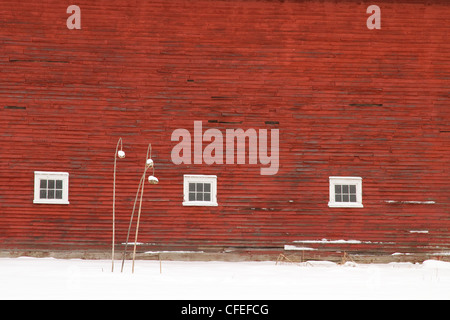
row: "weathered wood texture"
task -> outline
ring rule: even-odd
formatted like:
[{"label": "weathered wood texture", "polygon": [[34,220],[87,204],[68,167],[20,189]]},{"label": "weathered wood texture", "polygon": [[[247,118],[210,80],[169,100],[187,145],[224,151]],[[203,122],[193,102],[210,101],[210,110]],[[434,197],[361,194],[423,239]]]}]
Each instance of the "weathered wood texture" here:
[{"label": "weathered wood texture", "polygon": [[[68,3],[54,0],[34,1],[0,1],[0,248],[108,249],[111,237],[113,155],[118,138],[122,136],[127,157],[118,161],[116,244],[123,243],[148,144],[152,142],[158,186],[146,185],[139,241],[146,244],[138,250],[182,249],[199,250],[241,247],[282,249],[287,245],[352,252],[392,253],[397,252],[450,252],[450,41],[450,4],[446,1],[375,1],[381,8],[382,30],[368,30],[366,5],[360,1],[255,1],[181,0],[128,1],[122,0],[76,1],[81,10],[81,30],[68,30],[66,24]],[[203,121],[203,129],[280,129],[280,169],[275,176],[261,176],[259,165],[174,165],[171,160],[172,131],[181,127],[193,133],[193,120]],[[33,171],[64,171],[70,173],[70,205],[33,205]],[[183,174],[218,175],[218,207],[183,207]],[[364,209],[328,208],[328,176],[362,176]]]}]

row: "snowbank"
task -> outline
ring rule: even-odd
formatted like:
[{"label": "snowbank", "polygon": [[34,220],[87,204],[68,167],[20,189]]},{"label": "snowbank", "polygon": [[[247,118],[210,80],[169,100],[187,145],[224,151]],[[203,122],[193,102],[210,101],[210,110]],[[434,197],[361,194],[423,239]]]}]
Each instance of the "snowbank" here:
[{"label": "snowbank", "polygon": [[267,262],[202,262],[168,261],[136,260],[135,273],[131,274],[131,262],[127,260],[124,272],[120,273],[120,261],[115,261],[115,272],[111,273],[111,261],[101,260],[62,260],[50,258],[0,258],[0,299],[163,299],[202,300],[281,299],[285,300],[298,299],[450,299],[450,262],[428,260],[421,264],[403,263],[375,264],[362,264],[348,263],[341,265],[330,262],[309,261],[300,264]]}]

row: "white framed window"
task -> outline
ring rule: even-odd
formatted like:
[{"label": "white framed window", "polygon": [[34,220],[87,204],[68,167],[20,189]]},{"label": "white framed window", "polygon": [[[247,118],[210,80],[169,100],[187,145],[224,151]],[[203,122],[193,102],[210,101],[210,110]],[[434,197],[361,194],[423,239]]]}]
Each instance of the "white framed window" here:
[{"label": "white framed window", "polygon": [[213,175],[184,175],[184,197],[183,206],[217,206],[217,176]]},{"label": "white framed window", "polygon": [[69,195],[69,173],[65,172],[52,172],[34,171],[34,198],[33,203],[40,204],[69,204],[68,193]]},{"label": "white framed window", "polygon": [[363,208],[362,199],[362,177],[343,177],[333,176],[329,178],[329,201],[328,206],[331,207],[358,208]]}]

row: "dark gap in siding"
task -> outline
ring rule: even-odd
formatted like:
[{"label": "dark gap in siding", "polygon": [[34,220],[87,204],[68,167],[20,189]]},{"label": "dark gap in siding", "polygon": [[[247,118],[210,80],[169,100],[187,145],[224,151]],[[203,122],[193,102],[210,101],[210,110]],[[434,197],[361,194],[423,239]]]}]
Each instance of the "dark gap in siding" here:
[{"label": "dark gap in siding", "polygon": [[211,99],[218,100],[229,100],[234,99],[234,97],[224,96],[211,96]]},{"label": "dark gap in siding", "polygon": [[369,106],[383,106],[383,104],[349,104],[349,106],[362,106],[360,107]]},{"label": "dark gap in siding", "polygon": [[26,107],[20,106],[6,106],[3,108],[8,109],[13,109],[22,110],[26,110]]},{"label": "dark gap in siding", "polygon": [[244,122],[242,121],[226,121],[212,120],[208,120],[208,123],[213,123],[228,124],[241,124]]},{"label": "dark gap in siding", "polygon": [[9,59],[9,62],[40,62],[57,63],[69,63],[69,61],[55,60],[43,60],[25,59]]}]

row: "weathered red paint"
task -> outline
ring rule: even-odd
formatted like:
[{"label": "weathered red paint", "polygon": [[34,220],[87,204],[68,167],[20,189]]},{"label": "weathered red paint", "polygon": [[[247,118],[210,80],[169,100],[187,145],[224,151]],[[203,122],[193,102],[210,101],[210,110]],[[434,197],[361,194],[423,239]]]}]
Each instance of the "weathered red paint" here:
[{"label": "weathered red paint", "polygon": [[[116,200],[116,243],[123,243],[148,144],[152,143],[158,185],[146,186],[139,241],[147,244],[139,249],[219,249],[233,247],[283,249],[286,244],[334,251],[387,253],[400,252],[444,252],[450,250],[450,125],[450,45],[448,41],[450,6],[447,1],[375,1],[381,8],[382,30],[367,30],[366,4],[359,1],[184,1],[76,1],[81,10],[81,30],[69,30],[66,26],[68,4],[53,0],[43,1],[1,1],[0,7],[0,248],[63,249],[106,249],[110,247],[111,232],[113,160],[117,139],[122,136],[127,157],[118,161]],[[194,120],[202,121],[204,129],[280,129],[280,169],[275,176],[260,176],[260,165],[174,165],[171,160],[171,133],[179,127],[192,131]],[[70,205],[33,205],[33,171],[69,171],[70,175]],[[183,174],[218,175],[218,207],[183,207]],[[328,208],[328,176],[362,176],[364,209]],[[317,243],[294,242],[323,239],[331,240]],[[357,240],[361,243],[333,242],[340,240]]]}]

